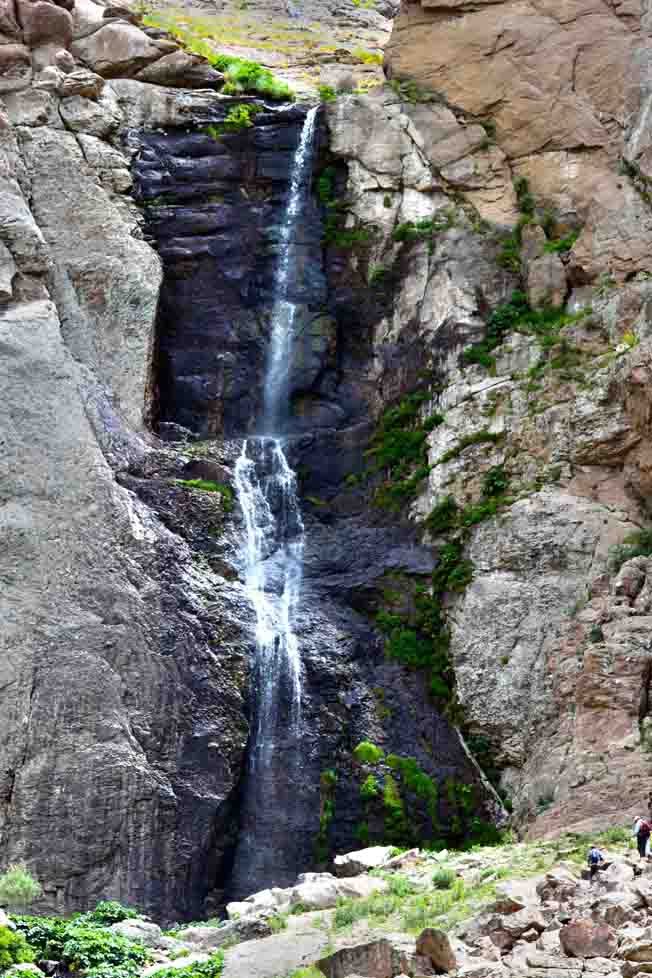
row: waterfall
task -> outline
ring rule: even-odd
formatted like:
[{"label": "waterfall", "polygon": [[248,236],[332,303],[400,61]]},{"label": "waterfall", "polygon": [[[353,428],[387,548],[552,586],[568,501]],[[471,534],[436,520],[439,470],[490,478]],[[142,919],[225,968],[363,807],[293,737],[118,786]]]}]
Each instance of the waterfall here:
[{"label": "waterfall", "polygon": [[295,475],[286,458],[282,435],[289,413],[289,382],[297,307],[289,296],[295,260],[293,239],[300,222],[310,178],[315,125],[318,108],[312,108],[306,115],[292,168],[285,212],[279,235],[270,336],[265,372],[262,435],[245,440],[235,470],[235,485],[244,521],[242,572],[246,590],[256,613],[255,713],[242,809],[242,826],[235,857],[232,885],[235,892],[245,896],[256,886],[279,881],[273,836],[281,825],[291,832],[293,807],[299,789],[300,769],[302,667],[298,641],[294,627],[301,586],[304,533]]}]

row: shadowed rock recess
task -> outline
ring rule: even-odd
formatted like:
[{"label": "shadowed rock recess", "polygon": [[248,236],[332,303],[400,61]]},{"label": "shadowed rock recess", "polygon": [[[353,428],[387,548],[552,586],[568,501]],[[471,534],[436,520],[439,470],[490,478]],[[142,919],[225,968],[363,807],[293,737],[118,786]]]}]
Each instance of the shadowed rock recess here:
[{"label": "shadowed rock recess", "polygon": [[[118,898],[166,920],[197,918],[265,886],[294,884],[297,873],[367,841],[403,845],[481,837],[510,810],[514,827],[533,836],[601,827],[645,807],[650,790],[651,548],[645,535],[651,491],[652,269],[648,13],[634,5],[559,4],[403,2],[384,55],[390,81],[339,95],[319,112],[312,181],[294,237],[296,264],[288,298],[297,305],[296,338],[289,367],[290,416],[287,455],[298,476],[305,533],[302,591],[294,625],[303,666],[301,762],[288,782],[282,741],[274,757],[280,787],[272,808],[259,812],[275,859],[250,879],[232,882],[257,690],[252,681],[255,617],[242,582],[243,522],[232,484],[241,441],[259,426],[278,246],[292,162],[307,106],[222,94],[224,73],[124,10],[90,1],[0,0],[0,469],[0,861],[25,861],[45,885],[41,908],[73,912],[100,898]],[[353,0],[325,4],[322,25],[363,23],[383,39],[394,4],[361,16]],[[228,113],[244,104],[257,108],[241,131],[229,131]],[[612,551],[634,532],[637,543]]]}]

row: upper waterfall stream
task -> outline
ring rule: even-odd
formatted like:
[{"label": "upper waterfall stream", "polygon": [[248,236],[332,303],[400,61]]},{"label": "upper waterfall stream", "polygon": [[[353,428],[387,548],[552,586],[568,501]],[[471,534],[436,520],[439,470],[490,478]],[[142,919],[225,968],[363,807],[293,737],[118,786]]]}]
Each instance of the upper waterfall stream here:
[{"label": "upper waterfall stream", "polygon": [[[264,405],[260,436],[245,439],[235,470],[235,484],[244,519],[245,534],[242,565],[245,587],[256,612],[255,709],[251,740],[250,759],[243,802],[243,825],[236,853],[232,884],[235,891],[249,892],[254,879],[257,885],[274,880],[275,857],[268,830],[269,818],[292,818],[293,800],[296,796],[300,760],[302,673],[299,645],[294,627],[301,587],[304,529],[297,492],[296,477],[286,458],[282,435],[289,412],[289,382],[297,309],[290,296],[294,267],[294,242],[310,183],[315,126],[318,107],[308,110],[294,157],[286,207],[280,231],[264,389]],[[272,763],[282,754],[283,784]]]}]

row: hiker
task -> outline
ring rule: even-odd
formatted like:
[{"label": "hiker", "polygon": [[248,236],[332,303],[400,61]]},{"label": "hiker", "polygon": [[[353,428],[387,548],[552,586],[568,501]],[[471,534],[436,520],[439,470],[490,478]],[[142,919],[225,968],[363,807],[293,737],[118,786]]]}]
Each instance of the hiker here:
[{"label": "hiker", "polygon": [[590,877],[590,882],[593,882],[599,870],[605,867],[605,858],[602,852],[594,842],[591,847],[588,854],[587,861],[589,867]]},{"label": "hiker", "polygon": [[633,830],[633,834],[636,839],[639,856],[641,859],[645,858],[649,858],[649,848],[650,836],[652,828],[649,822],[639,815],[634,822]]}]

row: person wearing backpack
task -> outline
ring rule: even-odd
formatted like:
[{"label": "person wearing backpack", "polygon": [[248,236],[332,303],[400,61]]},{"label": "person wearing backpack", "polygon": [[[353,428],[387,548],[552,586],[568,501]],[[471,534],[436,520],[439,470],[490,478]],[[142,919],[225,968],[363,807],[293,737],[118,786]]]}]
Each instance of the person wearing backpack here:
[{"label": "person wearing backpack", "polygon": [[590,882],[593,882],[599,870],[604,867],[605,858],[601,850],[597,846],[596,844],[593,844],[590,849],[588,854],[587,861],[589,867],[590,877]]},{"label": "person wearing backpack", "polygon": [[639,816],[635,819],[633,830],[633,834],[636,839],[639,856],[642,859],[649,855],[648,849],[652,828],[647,820]]}]

